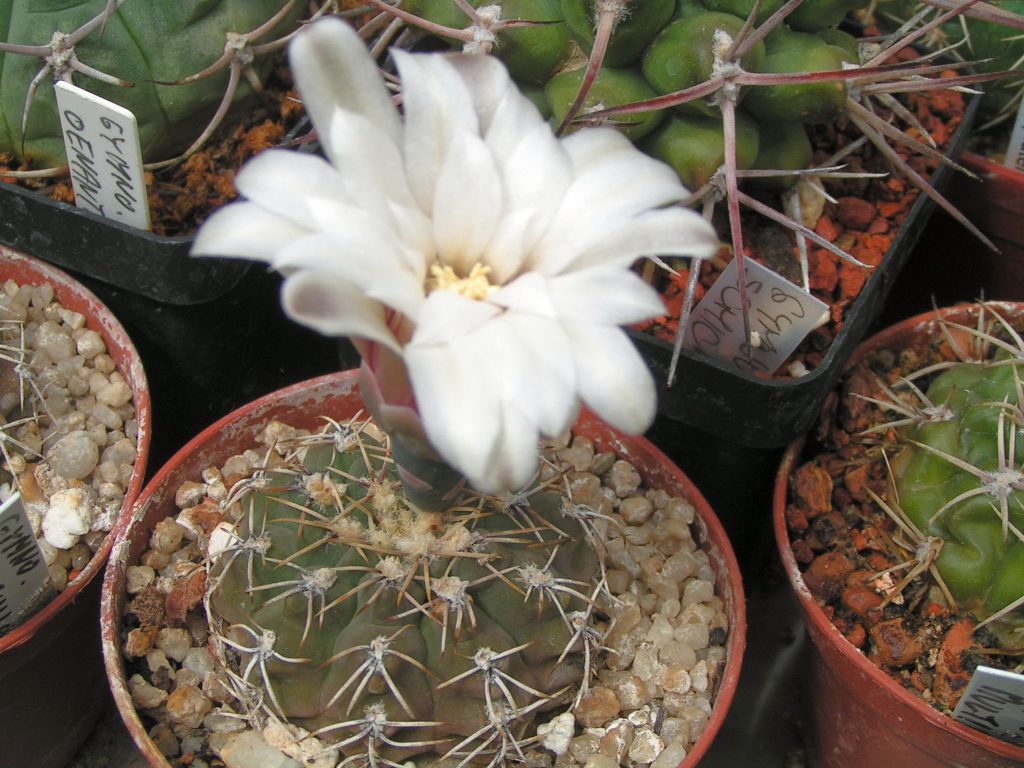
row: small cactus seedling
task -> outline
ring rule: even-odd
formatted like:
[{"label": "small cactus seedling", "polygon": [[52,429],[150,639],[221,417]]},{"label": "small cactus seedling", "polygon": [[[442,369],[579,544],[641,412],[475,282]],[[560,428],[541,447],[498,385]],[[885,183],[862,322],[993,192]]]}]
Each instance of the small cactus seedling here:
[{"label": "small cactus seedling", "polygon": [[1022,382],[1024,347],[1022,340],[994,308],[982,305],[981,316],[990,318],[981,329],[968,329],[996,354],[943,366],[924,393],[912,386],[913,399],[925,406],[887,405],[904,417],[883,427],[898,427],[901,450],[892,461],[893,499],[912,526],[930,540],[942,541],[934,562],[942,581],[960,608],[985,620],[1006,649],[1024,648],[1024,613],[1019,609],[1024,599],[1024,456]]},{"label": "small cactus seedling", "polygon": [[266,714],[300,726],[348,758],[395,765],[424,752],[436,752],[466,764],[483,756],[494,764],[520,754],[525,729],[538,713],[569,704],[588,684],[591,660],[603,637],[596,624],[603,593],[599,555],[577,515],[564,504],[557,472],[530,492],[503,499],[466,491],[444,512],[424,513],[405,501],[386,437],[366,421],[333,425],[316,437],[283,438],[274,448],[286,456],[281,466],[244,485],[231,501],[241,503],[242,517],[210,560],[209,614],[223,661],[236,657],[240,686],[258,684]]},{"label": "small cactus seedling", "polygon": [[[78,84],[133,111],[139,122],[144,161],[161,164],[177,161],[197,149],[215,129],[232,105],[259,90],[272,62],[268,54],[284,46],[306,8],[299,0],[225,0],[169,4],[148,0],[95,0],[40,9],[15,0],[0,1],[0,16],[6,20],[4,41],[0,41],[0,115],[0,152],[9,154],[15,163],[30,168],[20,175],[55,175],[66,162],[51,81],[79,80]],[[315,16],[334,6],[329,1],[315,10]]]}]

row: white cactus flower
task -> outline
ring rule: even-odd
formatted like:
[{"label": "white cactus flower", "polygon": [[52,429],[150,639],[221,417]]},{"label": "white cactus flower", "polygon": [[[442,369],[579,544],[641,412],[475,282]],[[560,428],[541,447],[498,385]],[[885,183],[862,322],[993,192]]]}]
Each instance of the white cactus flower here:
[{"label": "white cactus flower", "polygon": [[663,313],[658,294],[628,268],[637,257],[652,254],[709,257],[719,242],[712,229],[699,215],[674,204],[688,195],[670,168],[642,154],[612,128],[585,129],[559,140],[531,102],[518,91],[499,60],[481,55],[392,53],[401,78],[403,122],[380,73],[357,34],[341,20],[325,18],[298,34],[289,52],[296,82],[327,159],[279,149],[256,156],[237,174],[236,185],[244,199],[216,212],[198,233],[193,254],[262,259],[286,275],[282,302],[290,317],[326,334],[352,336],[372,369],[370,350],[379,345],[399,356],[406,369],[425,434],[439,455],[481,491],[516,489],[528,483],[537,466],[537,437],[558,435],[570,426],[582,401],[615,428],[641,433],[654,418],[656,393],[653,378],[620,326]]}]

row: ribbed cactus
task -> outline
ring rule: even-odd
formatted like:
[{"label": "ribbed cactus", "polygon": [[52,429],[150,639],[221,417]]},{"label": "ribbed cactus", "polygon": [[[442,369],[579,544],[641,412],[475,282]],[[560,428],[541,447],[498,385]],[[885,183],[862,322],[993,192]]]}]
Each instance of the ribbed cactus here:
[{"label": "ribbed cactus", "polygon": [[[202,72],[224,56],[227,44],[233,41],[244,58],[259,52],[246,46],[270,42],[294,30],[300,16],[309,12],[306,4],[295,0],[143,0],[56,2],[49,0],[0,0],[0,129],[0,151],[38,167],[58,166],[65,162],[60,126],[51,82],[62,77],[129,109],[138,117],[144,160],[161,160],[188,147],[203,132],[229,87],[229,66],[211,75],[184,84],[166,85]],[[271,56],[256,56],[251,71],[260,79],[268,73]],[[283,10],[281,21],[248,42],[242,37],[270,21]],[[242,77],[235,95],[237,101],[252,95],[252,86]],[[32,46],[57,48],[57,53],[25,49]],[[131,84],[131,88],[105,81],[112,77]],[[107,16],[103,15],[109,6],[119,6]]]},{"label": "ribbed cactus", "polygon": [[[494,35],[493,53],[504,60],[520,83],[546,84],[546,107],[559,124],[569,112],[585,78],[588,59],[600,34],[601,9],[622,6],[613,22],[599,70],[580,109],[584,123],[587,111],[621,106],[707,82],[715,65],[715,34],[719,31],[736,37],[754,3],[686,0],[607,1],[583,0],[471,0],[474,8],[498,8],[497,19],[482,14],[478,25],[452,0],[404,0],[400,7],[407,12],[454,30],[485,29]],[[854,40],[835,28],[853,2],[807,0],[763,42],[756,43],[740,60],[741,67],[749,72],[795,73],[837,69],[856,60],[856,44],[841,46],[836,39]],[[741,96],[752,101],[740,118],[745,124],[744,134],[737,139],[739,153],[744,157],[756,156],[758,125],[777,131],[782,123],[803,134],[803,125],[832,121],[844,110],[847,88],[842,82],[744,88]],[[662,142],[645,147],[675,168],[686,182],[700,188],[721,164],[709,165],[706,153],[666,152]],[[645,136],[666,116],[662,111],[612,118],[632,140]],[[721,118],[716,101],[705,98],[678,105],[675,109],[685,115],[698,113]],[[686,120],[672,127],[672,135],[690,135],[691,128]],[[692,132],[692,140],[707,146],[707,132],[700,127]],[[709,147],[710,156],[723,155],[724,139],[719,130],[718,147]],[[448,37],[449,41],[470,43],[469,34]],[[565,43],[570,39],[576,44],[575,57]],[[762,5],[776,11],[782,2]],[[793,170],[803,167],[792,163],[783,168]]]},{"label": "ribbed cactus", "polygon": [[[904,428],[907,445],[893,466],[900,507],[925,535],[939,537],[944,541],[936,562],[941,576],[960,606],[983,620],[1024,598],[1024,476],[1020,471],[1024,457],[1024,436],[1020,428],[1024,414],[1019,401],[1024,365],[1004,360],[993,364],[961,363],[938,376],[927,390],[926,399],[936,406],[930,418]],[[1017,608],[991,624],[1002,644],[1012,648],[1024,648],[1024,610]]]},{"label": "ribbed cactus", "polygon": [[502,499],[466,492],[444,512],[426,513],[406,503],[387,441],[374,427],[358,424],[288,443],[294,462],[245,483],[237,496],[243,513],[228,543],[212,557],[208,609],[221,653],[234,658],[242,687],[255,686],[267,712],[306,729],[347,756],[369,754],[398,762],[421,753],[451,754],[461,759],[476,750],[513,752],[535,715],[560,704],[566,709],[589,678],[589,662],[600,641],[594,626],[601,571],[584,511],[563,507],[563,495],[545,490]]}]

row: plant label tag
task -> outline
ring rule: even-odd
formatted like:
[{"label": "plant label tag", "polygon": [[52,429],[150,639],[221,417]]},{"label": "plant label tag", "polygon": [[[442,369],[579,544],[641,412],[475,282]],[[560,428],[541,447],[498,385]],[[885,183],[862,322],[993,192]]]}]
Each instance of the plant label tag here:
[{"label": "plant label tag", "polygon": [[735,258],[693,310],[686,329],[683,346],[728,363],[741,372],[767,375],[773,373],[786,359],[808,333],[815,328],[828,313],[827,305],[771,270],[749,259],[745,261],[751,339],[745,338],[737,276],[737,266]]},{"label": "plant label tag", "polygon": [[1022,172],[1024,172],[1024,99],[1019,106],[1004,160],[1004,165],[1009,168]]},{"label": "plant label tag", "polygon": [[20,495],[16,493],[0,506],[0,637],[5,634],[43,607],[55,595],[47,567],[23,506]]},{"label": "plant label tag", "polygon": [[150,229],[150,219],[137,122],[135,116],[128,110],[72,84],[59,81],[54,86],[67,158],[77,205],[107,218],[144,230]]},{"label": "plant label tag", "polygon": [[978,665],[952,716],[961,723],[1004,741],[1024,747],[1024,675],[993,668]]}]

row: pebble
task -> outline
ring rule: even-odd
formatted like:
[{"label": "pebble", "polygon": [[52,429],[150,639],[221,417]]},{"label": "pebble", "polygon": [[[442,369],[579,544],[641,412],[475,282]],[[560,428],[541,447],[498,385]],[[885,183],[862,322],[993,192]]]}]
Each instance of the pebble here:
[{"label": "pebble", "polygon": [[82,479],[88,476],[96,467],[99,462],[99,448],[94,438],[90,433],[83,430],[78,430],[70,433],[59,439],[47,453],[47,459],[55,472],[66,479]]},{"label": "pebble", "polygon": [[676,740],[667,744],[657,758],[652,764],[652,768],[675,768],[680,765],[687,753],[685,747]]},{"label": "pebble", "polygon": [[156,644],[168,657],[180,663],[185,659],[191,648],[191,637],[187,629],[163,627],[158,634]]},{"label": "pebble", "polygon": [[153,583],[156,577],[156,572],[152,567],[141,565],[129,566],[126,570],[126,591],[130,594],[134,595],[142,591]]},{"label": "pebble", "polygon": [[167,692],[150,684],[140,674],[135,674],[130,677],[128,681],[128,686],[132,699],[136,706],[142,709],[151,709],[159,706],[165,702],[168,696]]},{"label": "pebble", "polygon": [[180,752],[180,744],[172,729],[163,723],[159,723],[149,731],[149,735],[157,748],[164,756],[169,757],[177,756]]},{"label": "pebble", "polygon": [[89,531],[92,523],[93,509],[89,496],[83,488],[72,488],[54,493],[50,498],[50,505],[42,521],[42,532],[45,539],[51,546],[67,550],[77,544],[81,535]]},{"label": "pebble", "polygon": [[570,712],[564,712],[557,716],[547,723],[538,725],[536,732],[542,746],[557,755],[561,755],[567,752],[575,731],[575,716]]},{"label": "pebble", "polygon": [[206,715],[212,708],[212,703],[195,685],[179,685],[169,696],[166,701],[167,712],[172,722],[178,723],[191,728],[198,728],[202,723]]},{"label": "pebble", "polygon": [[623,460],[619,460],[614,462],[608,473],[607,484],[620,500],[635,493],[639,488],[641,481],[640,475],[632,464]]},{"label": "pebble", "polygon": [[301,764],[266,743],[262,737],[254,731],[244,731],[230,736],[219,750],[219,756],[228,768],[302,768]]},{"label": "pebble", "polygon": [[615,692],[606,687],[593,687],[580,701],[574,710],[575,717],[583,727],[592,727],[604,725],[618,715],[620,710],[620,705]]},{"label": "pebble", "polygon": [[662,739],[649,728],[637,730],[628,753],[629,759],[637,763],[651,763],[660,755],[665,746]]},{"label": "pebble", "polygon": [[634,741],[635,731],[634,726],[626,719],[620,718],[609,724],[599,743],[599,749],[600,753],[615,760],[616,764],[623,764]]}]

